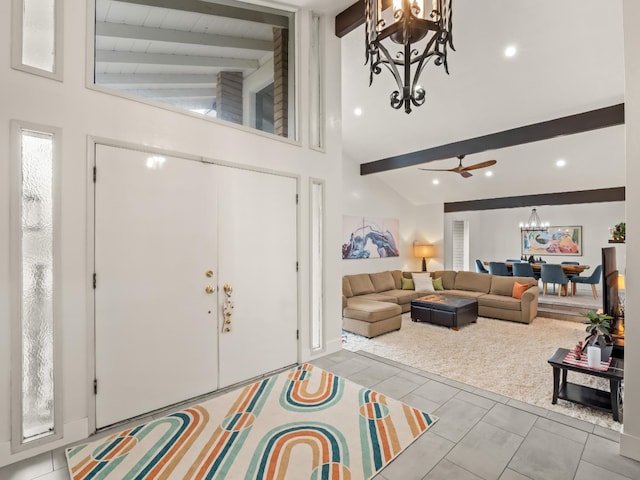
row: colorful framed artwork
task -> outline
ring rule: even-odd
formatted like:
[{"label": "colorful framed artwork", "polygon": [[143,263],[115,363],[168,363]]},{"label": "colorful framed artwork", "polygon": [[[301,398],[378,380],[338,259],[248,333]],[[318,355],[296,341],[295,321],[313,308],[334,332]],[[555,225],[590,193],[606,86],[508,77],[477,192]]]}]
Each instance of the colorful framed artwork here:
[{"label": "colorful framed artwork", "polygon": [[357,259],[376,258],[395,257],[399,256],[399,251],[397,245],[397,240],[399,237],[399,223],[398,219],[391,219],[370,217],[350,216],[343,216],[343,236],[342,255],[342,259]]},{"label": "colorful framed artwork", "polygon": [[522,255],[529,256],[529,255],[538,256],[544,255],[557,256],[583,256],[582,241],[582,226],[552,226],[539,229],[521,229],[521,249]]}]

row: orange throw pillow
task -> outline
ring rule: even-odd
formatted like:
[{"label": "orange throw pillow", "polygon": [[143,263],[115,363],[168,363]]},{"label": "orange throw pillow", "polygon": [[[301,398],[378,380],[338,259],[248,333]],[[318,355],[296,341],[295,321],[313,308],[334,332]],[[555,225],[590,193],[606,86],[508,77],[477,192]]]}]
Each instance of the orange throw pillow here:
[{"label": "orange throw pillow", "polygon": [[528,284],[522,284],[518,282],[514,282],[512,293],[512,297],[516,299],[521,299],[524,292],[530,288]]}]

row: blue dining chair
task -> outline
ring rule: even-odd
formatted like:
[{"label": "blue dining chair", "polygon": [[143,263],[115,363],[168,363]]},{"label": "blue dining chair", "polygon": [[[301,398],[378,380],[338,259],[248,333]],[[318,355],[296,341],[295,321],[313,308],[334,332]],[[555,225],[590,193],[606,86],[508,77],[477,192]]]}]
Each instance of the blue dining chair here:
[{"label": "blue dining chair", "polygon": [[481,260],[477,259],[475,260],[476,264],[476,271],[477,273],[481,273],[488,274],[489,272],[484,266]]},{"label": "blue dining chair", "polygon": [[527,262],[516,262],[518,263],[513,263],[512,268],[512,272],[514,277],[528,277],[535,278],[537,281],[538,279],[531,265]]},{"label": "blue dining chair", "polygon": [[575,295],[576,289],[576,284],[589,284],[591,285],[594,298],[597,298],[597,291],[596,286],[600,281],[602,270],[602,265],[598,265],[593,272],[589,277],[575,276],[571,279],[572,285],[573,294]]},{"label": "blue dining chair", "polygon": [[[580,265],[580,263],[576,261],[564,261],[560,263],[563,265]],[[571,281],[574,277],[576,277],[580,275],[575,273],[574,273],[572,274],[566,274]],[[575,285],[573,285],[572,291],[573,289],[573,294],[575,294]]]},{"label": "blue dining chair", "polygon": [[506,262],[509,263],[518,263],[523,261],[520,259],[507,259]]},{"label": "blue dining chair", "polygon": [[[568,290],[569,278],[565,275],[561,265],[559,264],[541,264],[541,279],[543,283],[543,295],[546,295],[547,287],[547,283],[557,284],[567,289],[567,295],[569,294]],[[558,296],[561,295],[563,288],[558,288]]]},{"label": "blue dining chair", "polygon": [[511,275],[507,267],[505,262],[489,262],[489,273],[494,275],[503,276],[509,276]]}]

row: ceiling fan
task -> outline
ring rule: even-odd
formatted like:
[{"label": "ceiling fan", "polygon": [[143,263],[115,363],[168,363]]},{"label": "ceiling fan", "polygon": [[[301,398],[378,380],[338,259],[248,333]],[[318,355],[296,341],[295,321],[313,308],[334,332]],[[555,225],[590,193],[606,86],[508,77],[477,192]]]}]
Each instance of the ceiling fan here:
[{"label": "ceiling fan", "polygon": [[459,166],[449,169],[436,169],[420,168],[420,170],[431,171],[446,171],[458,173],[464,178],[472,177],[472,175],[469,171],[488,167],[493,165],[498,162],[495,160],[490,160],[467,166],[462,166],[462,161],[466,155],[460,155],[456,157],[459,159]]}]

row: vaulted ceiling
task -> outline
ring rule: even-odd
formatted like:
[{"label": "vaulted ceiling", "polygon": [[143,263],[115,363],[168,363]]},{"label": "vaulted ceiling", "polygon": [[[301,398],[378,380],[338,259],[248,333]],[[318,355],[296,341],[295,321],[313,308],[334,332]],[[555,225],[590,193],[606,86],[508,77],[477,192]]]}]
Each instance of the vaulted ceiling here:
[{"label": "vaulted ceiling", "polygon": [[[364,65],[364,29],[363,25],[342,38],[342,123],[345,160],[360,164],[417,151],[624,102],[624,68],[621,0],[540,0],[533,2],[506,0],[454,0],[454,51],[449,54],[450,76],[434,65],[427,65],[420,82],[428,94],[425,104],[408,115],[389,106],[389,96],[396,86],[388,71],[374,77],[370,88],[368,66]],[[100,84],[186,108],[205,110],[215,106],[217,72],[230,68],[249,74],[272,57],[273,25],[285,26],[288,18],[267,13],[257,4],[244,9],[194,0],[96,0],[96,81]],[[490,169],[494,176],[485,177],[486,170],[476,170],[469,179],[454,173],[426,172],[417,168],[453,168],[459,160],[451,158],[375,174],[382,181],[414,204],[424,204],[621,186],[625,185],[624,126],[616,127],[468,155],[464,161],[465,166],[494,158],[499,162]],[[305,7],[333,15],[350,6],[354,0],[290,0],[293,6]],[[508,45],[517,47],[517,55],[508,59],[503,52]],[[563,169],[554,165],[559,158],[567,162]],[[360,117],[354,114],[356,107],[362,110]]]},{"label": "vaulted ceiling", "polygon": [[[420,82],[427,92],[427,101],[408,115],[389,106],[389,96],[396,85],[388,71],[374,77],[370,88],[368,66],[364,66],[364,26],[360,27],[342,38],[343,145],[346,158],[361,164],[616,104],[624,102],[624,61],[621,1],[576,0],[523,2],[507,0],[455,0],[453,36],[456,51],[449,54],[450,76],[434,65],[427,66]],[[465,158],[464,165],[492,159],[498,160],[488,178],[481,169],[466,179],[457,174],[419,171],[417,167],[450,168],[459,164],[455,158],[374,174],[414,204],[435,203],[621,186],[625,185],[624,126],[619,126],[595,131],[470,155]],[[503,54],[508,45],[517,46],[517,54],[510,59]],[[555,167],[558,158],[567,161],[564,168]],[[362,110],[361,117],[354,114],[356,107]]]}]

